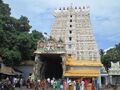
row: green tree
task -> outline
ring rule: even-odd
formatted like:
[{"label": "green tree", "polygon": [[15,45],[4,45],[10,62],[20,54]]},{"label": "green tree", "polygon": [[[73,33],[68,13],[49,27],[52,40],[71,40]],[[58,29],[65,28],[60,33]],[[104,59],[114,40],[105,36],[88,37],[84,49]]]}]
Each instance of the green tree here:
[{"label": "green tree", "polygon": [[32,45],[31,38],[29,34],[30,33],[21,33],[18,37],[17,41],[18,40],[17,44],[18,43],[19,50],[21,53],[23,61],[24,60],[29,60],[32,52],[31,51]]},{"label": "green tree", "polygon": [[10,10],[12,9],[10,9],[8,4],[3,3],[3,2],[4,1],[0,0],[0,16],[8,16],[11,14]]},{"label": "green tree", "polygon": [[4,47],[5,45],[5,43],[4,43],[6,40],[7,39],[6,36],[5,32],[2,30],[0,30],[0,47]]},{"label": "green tree", "polygon": [[100,49],[99,52],[101,57],[99,58],[101,58],[101,62],[105,61],[104,60],[104,55],[105,53],[103,49]]},{"label": "green tree", "polygon": [[31,34],[32,35],[34,39],[39,40],[45,37],[43,35],[41,32],[34,30],[33,30]]},{"label": "green tree", "polygon": [[19,51],[16,51],[10,50],[6,48],[4,51],[4,54],[2,55],[4,64],[8,65],[6,66],[11,66],[12,67],[16,65],[19,65],[21,59],[21,55],[20,55]]},{"label": "green tree", "polygon": [[19,20],[17,21],[19,21],[19,25],[17,26],[19,31],[25,32],[29,32],[31,27],[29,24],[29,21],[27,17],[23,16],[21,16]]},{"label": "green tree", "polygon": [[103,63],[106,69],[109,70],[107,69],[111,66],[110,63],[112,61],[114,61],[114,53],[115,49],[113,48],[112,48],[108,50],[107,49],[106,53],[103,58]]},{"label": "green tree", "polygon": [[[38,40],[45,39],[42,33],[38,31],[34,30],[30,33],[32,45],[32,50],[31,48],[32,52],[36,50],[37,48],[37,44]],[[32,61],[35,57],[34,58],[34,53],[32,53],[31,57]]]},{"label": "green tree", "polygon": [[12,9],[10,9],[8,4],[6,4],[1,0],[0,1],[0,57],[2,57],[4,61],[5,64],[9,66],[12,66],[20,64],[20,62],[24,60],[28,60],[31,59],[31,55],[33,58],[33,53],[36,48],[36,44],[39,39],[43,38],[43,37],[42,33],[35,30],[32,31],[32,33],[29,33],[30,29],[31,29],[31,25],[29,25],[29,21],[27,17],[23,16],[22,15],[19,19],[15,19],[17,18],[11,16],[11,12],[9,11]]},{"label": "green tree", "polygon": [[34,44],[34,50],[38,49],[37,48],[37,44],[38,40],[43,39],[44,39],[44,37],[42,33],[38,31],[34,30],[33,29],[32,33],[30,33],[32,40]]},{"label": "green tree", "polygon": [[116,45],[115,46],[115,55],[116,61],[120,61],[120,43]]},{"label": "green tree", "polygon": [[101,54],[101,60],[106,69],[108,70],[108,69],[111,65],[110,66],[111,62],[115,62],[120,61],[120,43],[116,45],[115,46],[115,47],[108,50],[103,54],[103,50],[99,51],[101,52],[100,56]]}]

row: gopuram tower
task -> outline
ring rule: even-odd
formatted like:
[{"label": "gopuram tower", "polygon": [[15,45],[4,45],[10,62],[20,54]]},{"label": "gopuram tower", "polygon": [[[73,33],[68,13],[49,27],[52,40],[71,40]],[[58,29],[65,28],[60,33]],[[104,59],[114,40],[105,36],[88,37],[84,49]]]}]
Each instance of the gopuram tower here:
[{"label": "gopuram tower", "polygon": [[70,6],[70,7],[65,8],[60,8],[55,10],[54,15],[55,19],[52,27],[51,36],[57,40],[61,39],[64,42],[67,56],[65,62],[66,67],[64,75],[64,77],[69,77],[67,78],[74,77],[83,78],[88,78],[92,80],[92,78],[94,78],[98,81],[99,85],[97,86],[101,87],[101,77],[100,70],[102,66],[100,59],[99,51],[97,47],[96,40],[95,42],[95,37],[93,33],[90,17],[90,12],[89,7],[74,7]]},{"label": "gopuram tower", "polygon": [[57,40],[61,39],[60,38],[64,41],[65,45],[65,48],[67,52],[67,54],[74,58],[78,60],[100,60],[100,57],[96,43],[95,38],[93,34],[90,18],[90,14],[89,7],[74,7],[74,9],[71,5],[71,7],[65,8],[56,9],[54,13],[55,20],[53,24],[52,29],[51,36]]},{"label": "gopuram tower", "polygon": [[[36,55],[35,60],[36,64],[35,65],[34,72],[37,79],[50,78],[54,77],[57,79],[61,78],[84,79],[89,79],[91,84],[92,80],[97,80],[98,84],[97,86],[101,87],[101,77],[100,70],[102,66],[98,49],[96,44],[95,37],[93,33],[90,18],[90,12],[88,7],[74,7],[70,6],[72,7],[56,9],[54,13],[55,19],[54,23],[53,24],[51,33],[50,38],[49,38],[46,40],[40,40],[37,45],[37,49],[35,52]],[[87,89],[90,90],[92,89]]]}]

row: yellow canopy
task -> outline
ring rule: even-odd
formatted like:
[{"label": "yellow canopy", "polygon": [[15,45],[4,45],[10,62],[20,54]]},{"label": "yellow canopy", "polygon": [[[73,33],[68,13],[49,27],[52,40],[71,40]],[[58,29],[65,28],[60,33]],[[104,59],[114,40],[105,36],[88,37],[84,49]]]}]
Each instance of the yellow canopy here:
[{"label": "yellow canopy", "polygon": [[13,69],[10,67],[5,66],[0,69],[0,73],[11,75],[13,75]]},{"label": "yellow canopy", "polygon": [[99,76],[100,74],[101,73],[97,70],[67,70],[69,71],[65,71],[64,76]]},{"label": "yellow canopy", "polygon": [[75,60],[72,58],[67,58],[65,62],[66,65],[73,66],[103,66],[101,62],[98,60]]},{"label": "yellow canopy", "polygon": [[10,75],[21,75],[22,73],[16,71],[12,68],[11,67],[3,66],[4,67],[0,68],[0,73]]}]

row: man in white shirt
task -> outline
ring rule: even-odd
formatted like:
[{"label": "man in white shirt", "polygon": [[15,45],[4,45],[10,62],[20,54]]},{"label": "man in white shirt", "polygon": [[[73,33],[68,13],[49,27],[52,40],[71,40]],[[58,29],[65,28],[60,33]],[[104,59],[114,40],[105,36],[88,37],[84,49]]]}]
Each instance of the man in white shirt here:
[{"label": "man in white shirt", "polygon": [[82,79],[81,84],[81,89],[79,90],[84,90],[84,81]]}]

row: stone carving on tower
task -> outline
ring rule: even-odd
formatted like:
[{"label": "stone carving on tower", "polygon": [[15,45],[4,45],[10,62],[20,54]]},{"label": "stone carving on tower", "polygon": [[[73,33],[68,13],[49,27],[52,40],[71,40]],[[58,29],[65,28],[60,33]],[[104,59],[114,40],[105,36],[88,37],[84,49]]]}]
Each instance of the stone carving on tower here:
[{"label": "stone carving on tower", "polygon": [[90,12],[89,7],[72,7],[71,5],[71,7],[56,9],[54,13],[54,15],[55,19],[52,27],[51,36],[57,40],[60,38],[64,41],[65,45],[65,48],[67,52],[67,54],[78,60],[100,60],[100,57],[98,49],[96,44],[95,37],[93,33],[90,18]]},{"label": "stone carving on tower", "polygon": [[35,53],[64,53],[65,51],[65,47],[64,49],[65,46],[62,40],[60,39],[57,41],[51,37],[47,40],[39,40],[37,44],[37,51],[36,49]]}]

